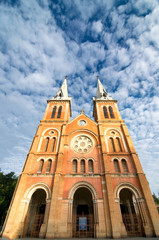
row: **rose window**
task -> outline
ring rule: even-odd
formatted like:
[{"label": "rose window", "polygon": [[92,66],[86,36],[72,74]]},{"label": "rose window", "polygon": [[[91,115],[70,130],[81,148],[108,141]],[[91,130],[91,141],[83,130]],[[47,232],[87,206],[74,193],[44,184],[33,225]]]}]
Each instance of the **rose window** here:
[{"label": "rose window", "polygon": [[77,137],[76,137],[73,142],[72,147],[75,152],[80,153],[84,153],[82,154],[90,152],[93,146],[93,142],[92,141],[89,137],[82,135]]}]

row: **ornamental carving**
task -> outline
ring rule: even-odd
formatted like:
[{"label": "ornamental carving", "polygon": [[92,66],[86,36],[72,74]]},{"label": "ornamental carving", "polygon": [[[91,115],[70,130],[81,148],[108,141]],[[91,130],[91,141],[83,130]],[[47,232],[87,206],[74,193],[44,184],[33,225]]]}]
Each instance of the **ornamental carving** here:
[{"label": "ornamental carving", "polygon": [[89,153],[92,149],[93,147],[93,143],[91,139],[87,136],[83,135],[79,135],[81,136],[77,136],[73,141],[72,144],[72,148],[75,152],[83,154]]}]

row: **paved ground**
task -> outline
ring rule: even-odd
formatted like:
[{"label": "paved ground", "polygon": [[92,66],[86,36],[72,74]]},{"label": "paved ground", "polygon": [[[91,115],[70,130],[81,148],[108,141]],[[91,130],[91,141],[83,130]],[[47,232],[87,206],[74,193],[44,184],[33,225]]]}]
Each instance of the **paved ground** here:
[{"label": "paved ground", "polygon": [[[140,237],[130,237],[132,238],[128,237],[130,238],[120,238],[120,240],[159,240],[159,238],[153,237],[155,238],[150,237],[152,238]],[[51,240],[97,240],[99,239],[97,238],[73,238],[69,239],[48,239]],[[43,240],[45,239],[35,238],[20,238],[16,240],[22,239],[20,240]],[[108,238],[110,239],[106,238],[102,239],[101,238],[99,240],[113,240],[112,238]],[[7,240],[9,239],[4,238],[1,238],[1,240]]]}]

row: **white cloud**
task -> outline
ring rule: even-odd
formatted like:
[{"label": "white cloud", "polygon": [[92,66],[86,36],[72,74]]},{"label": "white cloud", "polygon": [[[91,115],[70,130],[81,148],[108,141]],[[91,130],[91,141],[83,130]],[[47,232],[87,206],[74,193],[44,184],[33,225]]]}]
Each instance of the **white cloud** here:
[{"label": "white cloud", "polygon": [[103,28],[103,23],[102,25],[101,20],[97,21],[94,21],[92,25],[92,30],[96,32],[97,33],[101,33]]},{"label": "white cloud", "polygon": [[86,42],[82,44],[81,45],[81,55],[80,59],[84,65],[92,68],[95,69],[96,65],[100,59],[100,61],[101,61],[105,59],[105,53],[104,46],[99,43],[94,43]]}]

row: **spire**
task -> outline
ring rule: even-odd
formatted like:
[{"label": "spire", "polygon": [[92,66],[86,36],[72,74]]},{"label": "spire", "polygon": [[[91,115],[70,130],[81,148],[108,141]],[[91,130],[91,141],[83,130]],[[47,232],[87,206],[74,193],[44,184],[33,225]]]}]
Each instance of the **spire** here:
[{"label": "spire", "polygon": [[68,99],[67,83],[67,76],[65,76],[65,79],[61,87],[58,91],[55,97],[51,98],[53,99],[57,99],[59,100],[62,99],[60,100],[64,99]]},{"label": "spire", "polygon": [[97,82],[98,80],[97,87],[96,99],[99,99],[112,100],[111,96],[110,98],[108,94],[109,93],[107,93],[99,79],[99,76],[97,76]]}]

